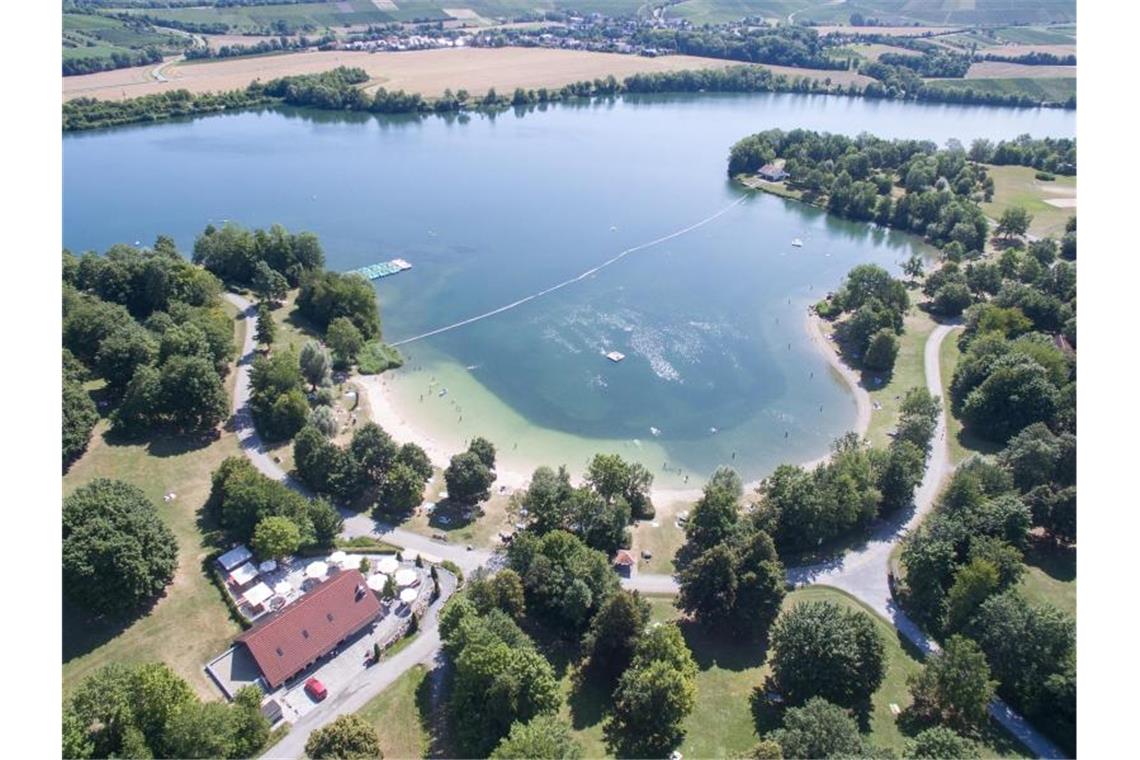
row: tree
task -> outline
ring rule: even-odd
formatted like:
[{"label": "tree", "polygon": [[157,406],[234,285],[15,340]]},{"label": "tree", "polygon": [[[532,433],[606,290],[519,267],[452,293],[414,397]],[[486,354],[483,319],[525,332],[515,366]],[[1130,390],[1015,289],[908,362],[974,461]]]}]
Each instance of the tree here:
[{"label": "tree", "polygon": [[252,542],[253,548],[257,555],[263,558],[278,559],[295,553],[300,546],[301,538],[299,529],[290,519],[280,516],[271,516],[265,518],[258,523],[254,531]]},{"label": "tree", "polygon": [[477,454],[469,451],[453,456],[448,467],[444,472],[444,476],[448,491],[448,498],[460,504],[472,505],[490,497],[490,487],[495,478],[494,473]]},{"label": "tree", "polygon": [[214,430],[229,414],[229,405],[221,380],[215,371],[212,362],[204,357],[190,357],[176,356],[166,361],[160,369],[159,382],[159,411],[175,428],[189,432],[206,432]]},{"label": "tree", "polygon": [[494,760],[578,760],[582,755],[581,745],[574,739],[569,725],[554,715],[540,715],[525,723],[516,722],[512,725],[509,733],[489,756]]},{"label": "tree", "polygon": [[696,694],[695,679],[697,667],[678,627],[673,624],[664,624],[646,633],[638,644],[631,665],[622,675],[613,696],[613,712],[603,728],[607,742],[614,751],[625,756],[657,756],[667,752],[683,738],[682,723],[694,707]]},{"label": "tree", "polygon": [[99,348],[95,358],[95,366],[100,376],[104,378],[113,391],[122,392],[130,381],[138,367],[153,362],[158,353],[158,347],[150,332],[135,322],[131,322],[116,329],[105,338]]},{"label": "tree", "polygon": [[303,345],[299,359],[301,372],[314,390],[320,386],[326,385],[330,382],[331,362],[328,352],[315,341],[311,340]]},{"label": "tree", "polygon": [[407,465],[397,462],[388,472],[379,490],[379,503],[385,512],[400,514],[410,512],[423,501],[423,491],[424,483],[419,474]]},{"label": "tree", "polygon": [[990,669],[984,654],[974,641],[956,634],[948,640],[943,650],[928,657],[921,671],[908,677],[908,684],[914,701],[910,709],[920,719],[969,731],[981,728],[988,719],[988,707],[998,683],[990,678]]},{"label": "tree", "polygon": [[490,577],[479,575],[471,579],[468,590],[468,595],[480,614],[486,615],[493,610],[500,610],[516,620],[525,615],[525,594],[521,578],[513,569],[506,568]]},{"label": "tree", "polygon": [[383,758],[378,734],[369,722],[355,714],[346,714],[338,717],[327,725],[314,731],[305,744],[305,754],[314,760],[321,760],[327,758],[342,758],[346,760],[374,760]]},{"label": "tree", "polygon": [[330,322],[326,335],[326,340],[332,351],[338,365],[347,366],[355,362],[357,356],[364,345],[364,338],[359,329],[346,317],[338,317]]},{"label": "tree", "polygon": [[308,418],[308,423],[317,429],[327,438],[334,438],[339,428],[339,424],[333,411],[329,406],[318,406],[309,413]]},{"label": "tree", "polygon": [[1025,236],[1033,217],[1024,207],[1012,206],[1004,210],[994,231],[996,235],[1008,239]]},{"label": "tree", "polygon": [[371,483],[378,484],[383,482],[396,460],[400,450],[387,432],[374,422],[367,422],[354,430],[350,447],[351,454],[361,467],[362,471]]},{"label": "tree", "polygon": [[739,476],[733,471],[727,468],[720,468],[706,484],[701,499],[695,504],[685,529],[686,535],[686,553],[694,556],[727,540],[736,531],[738,519],[737,504],[742,492]]},{"label": "tree", "polygon": [[332,504],[327,500],[319,498],[310,502],[308,512],[313,528],[315,540],[318,546],[329,547],[333,545],[335,539],[340,533],[344,526],[344,519]]},{"label": "tree", "polygon": [[1005,448],[998,456],[998,461],[1012,474],[1014,483],[1020,491],[1027,492],[1037,486],[1047,484],[1055,480],[1062,480],[1067,485],[1075,482],[1075,469],[1071,467],[1064,468],[1064,473],[1059,472],[1062,456],[1072,456],[1075,451],[1075,438],[1070,447],[1041,422],[1026,427],[1011,438]]},{"label": "tree", "polygon": [[[1051,381],[1045,368],[1027,356],[1014,352],[995,360],[988,375],[965,398],[961,406],[961,414],[964,421],[983,437],[1001,442],[1006,441],[1022,429],[1034,423],[1052,421],[1060,402],[1058,390]],[[961,363],[955,373],[956,379],[962,367]]]},{"label": "tree", "polygon": [[905,757],[918,759],[943,760],[950,757],[959,760],[977,760],[982,757],[981,750],[975,742],[940,725],[923,730],[905,744]]},{"label": "tree", "polygon": [[783,754],[782,749],[778,743],[771,739],[763,739],[758,742],[743,756],[743,760],[783,760]]},{"label": "tree", "polygon": [[262,301],[257,305],[256,342],[270,349],[276,338],[276,324],[273,317],[271,308],[268,302]]},{"label": "tree", "polygon": [[862,757],[863,746],[857,723],[848,711],[820,697],[813,697],[800,707],[791,707],[785,713],[782,727],[772,732],[769,736],[780,745],[783,758],[824,758],[845,756]]},{"label": "tree", "polygon": [[882,682],[885,674],[885,646],[872,621],[865,613],[845,610],[832,601],[799,603],[776,619],[770,634],[773,678],[779,689],[792,704],[802,703],[811,697],[817,696],[844,706],[853,706],[869,699]]},{"label": "tree", "polygon": [[869,340],[863,358],[863,362],[866,367],[874,371],[890,372],[893,368],[899,349],[898,340],[893,330],[888,328],[883,328],[876,332]]},{"label": "tree", "polygon": [[237,757],[234,751],[231,723],[232,714],[229,706],[222,702],[195,702],[187,705],[173,715],[167,730],[166,744],[170,757],[191,758],[218,758]]},{"label": "tree", "polygon": [[86,451],[91,433],[99,419],[99,415],[95,405],[88,392],[78,382],[65,379],[62,388],[62,462],[65,469]]},{"label": "tree", "polygon": [[716,625],[728,621],[735,612],[737,600],[737,580],[736,569],[737,559],[732,548],[726,545],[719,545],[707,550],[685,566],[680,575],[680,593],[678,607],[693,615],[701,622]]},{"label": "tree", "polygon": [[482,437],[475,437],[470,443],[468,447],[468,452],[475,454],[487,469],[494,470],[495,466],[496,453],[494,445],[489,441]]},{"label": "tree", "polygon": [[948,610],[947,626],[949,630],[960,630],[968,623],[976,609],[991,595],[997,591],[1000,583],[997,567],[985,558],[975,558],[957,571],[952,585],[947,596]]},{"label": "tree", "polygon": [[629,504],[634,519],[651,519],[655,511],[649,496],[649,490],[653,481],[653,476],[643,465],[625,462],[619,454],[596,454],[587,468],[586,480],[594,490],[609,502],[620,496]]},{"label": "tree", "polygon": [[415,443],[409,442],[402,445],[399,449],[396,457],[396,461],[405,465],[412,469],[420,478],[425,483],[432,478],[433,470],[431,460],[423,449]]},{"label": "tree", "polygon": [[651,605],[637,593],[621,590],[608,598],[593,618],[583,642],[582,649],[590,671],[597,674],[610,683],[626,670],[633,658],[638,642],[649,621]]},{"label": "tree", "polygon": [[922,275],[924,271],[924,263],[922,258],[918,253],[913,253],[904,264],[902,268],[904,273],[912,280],[918,280]]},{"label": "tree", "polygon": [[130,612],[160,593],[172,581],[177,564],[177,544],[175,538],[141,490],[125,482],[97,479],[78,489],[63,501],[63,586],[65,594],[79,605],[95,613],[116,615]]},{"label": "tree", "polygon": [[508,551],[508,564],[523,580],[528,614],[553,626],[570,631],[581,632],[608,597],[618,590],[619,584],[606,555],[589,547],[578,537],[562,530],[554,530],[541,536],[525,531],[516,536]]},{"label": "tree", "polygon": [[339,317],[346,317],[355,325],[366,341],[381,339],[380,319],[375,290],[370,282],[359,275],[345,274],[329,271],[311,271],[302,276],[297,302],[298,312],[322,330],[326,330],[333,320]]},{"label": "tree", "polygon": [[271,267],[264,261],[259,261],[254,268],[250,284],[256,295],[263,301],[279,303],[285,299],[288,289],[288,282],[282,274]]}]

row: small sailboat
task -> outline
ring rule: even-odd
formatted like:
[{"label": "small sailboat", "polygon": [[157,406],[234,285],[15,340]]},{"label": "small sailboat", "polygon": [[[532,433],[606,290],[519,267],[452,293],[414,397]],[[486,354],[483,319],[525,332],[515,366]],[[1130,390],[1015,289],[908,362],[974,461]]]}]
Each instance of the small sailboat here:
[{"label": "small sailboat", "polygon": [[796,238],[792,241],[791,245],[798,248],[803,246],[803,242],[800,238]]}]

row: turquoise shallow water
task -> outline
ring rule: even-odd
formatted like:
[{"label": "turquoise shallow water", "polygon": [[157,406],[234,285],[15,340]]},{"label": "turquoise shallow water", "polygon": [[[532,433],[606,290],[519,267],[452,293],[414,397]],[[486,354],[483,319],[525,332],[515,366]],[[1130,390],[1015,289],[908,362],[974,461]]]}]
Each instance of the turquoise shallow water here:
[{"label": "turquoise shallow water", "polygon": [[[751,132],[779,126],[947,140],[1075,133],[1073,112],[923,105],[795,95],[709,96],[632,100],[458,119],[385,118],[292,111],[254,112],[64,136],[64,244],[78,251],[172,234],[186,252],[203,225],[230,219],[252,227],[277,222],[321,235],[330,268],[349,269],[400,256],[414,269],[377,282],[387,339],[399,340],[492,310],[576,276],[624,251],[726,211],[704,226],[629,255],[591,276],[496,316],[403,347],[410,364],[397,379],[408,417],[459,438],[487,432],[509,456],[581,459],[588,450],[608,448],[699,476],[731,461],[748,477],[760,477],[780,462],[816,458],[854,419],[854,403],[805,339],[803,311],[857,263],[870,261],[894,268],[920,246],[914,238],[832,218],[813,208],[769,196],[742,197],[723,172],[730,143]],[[449,396],[417,400],[435,374],[447,378]],[[628,355],[616,365],[601,355],[611,349]]]}]

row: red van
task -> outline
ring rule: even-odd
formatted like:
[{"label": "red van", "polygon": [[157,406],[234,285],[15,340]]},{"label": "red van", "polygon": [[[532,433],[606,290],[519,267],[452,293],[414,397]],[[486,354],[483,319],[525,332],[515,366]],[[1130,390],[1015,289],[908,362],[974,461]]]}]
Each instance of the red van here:
[{"label": "red van", "polygon": [[305,683],[304,689],[309,696],[315,701],[321,701],[327,697],[327,688],[315,677],[310,677]]}]

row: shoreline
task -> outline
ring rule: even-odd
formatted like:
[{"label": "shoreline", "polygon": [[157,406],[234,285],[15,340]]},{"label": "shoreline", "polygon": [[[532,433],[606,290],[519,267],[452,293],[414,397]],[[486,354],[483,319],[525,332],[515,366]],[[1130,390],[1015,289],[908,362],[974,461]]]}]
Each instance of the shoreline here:
[{"label": "shoreline", "polygon": [[[442,443],[437,437],[430,434],[422,426],[408,420],[398,407],[392,391],[383,375],[355,375],[351,378],[367,396],[372,420],[381,426],[398,444],[412,442],[422,447],[435,467],[446,469],[452,456],[460,451]],[[822,354],[830,368],[839,374],[855,402],[856,415],[852,430],[863,438],[870,426],[872,408],[869,393],[861,385],[857,372],[843,362],[838,350],[825,334],[822,319],[810,309],[805,320],[805,327],[810,343]],[[694,502],[702,496],[702,487],[681,488],[653,486],[650,496],[657,503]],[[531,473],[499,461],[496,470],[495,485],[504,486],[510,491],[525,489],[530,480]],[[800,463],[799,467],[810,470],[827,461],[831,457],[829,452],[815,459]],[[745,491],[753,491],[760,485],[760,479],[744,484]]]}]

